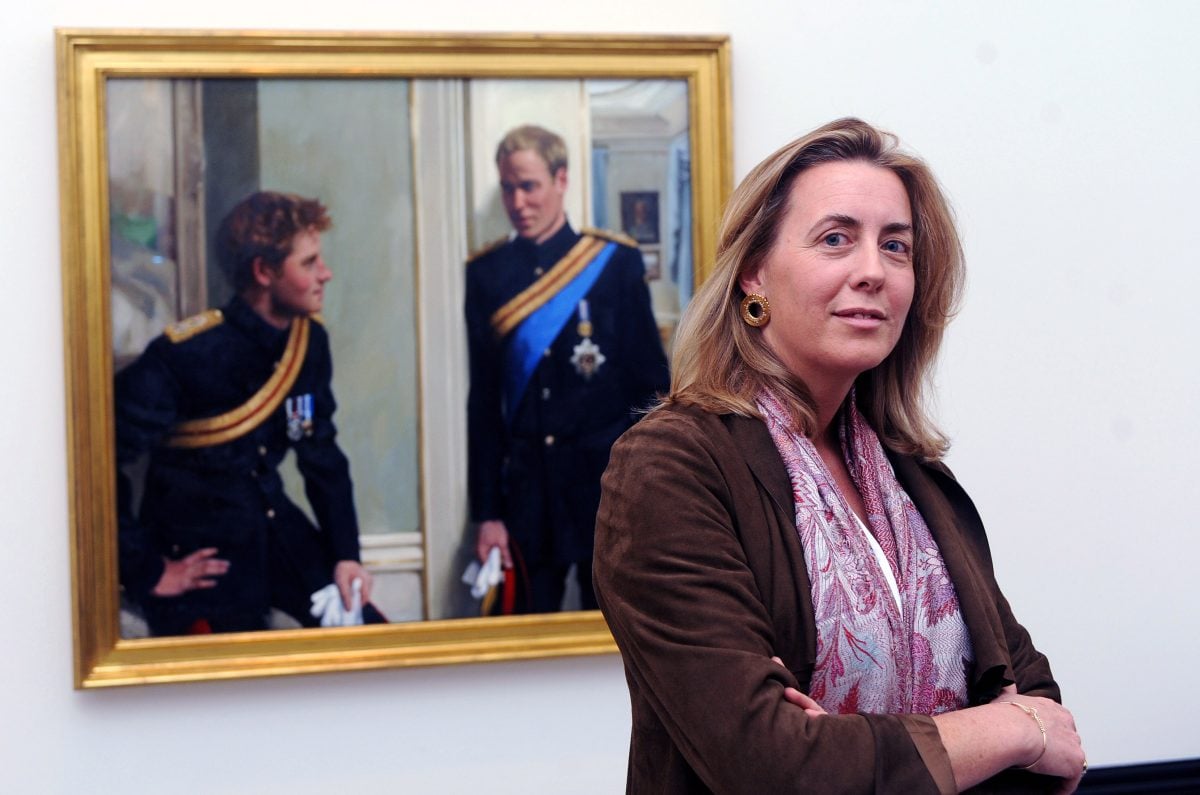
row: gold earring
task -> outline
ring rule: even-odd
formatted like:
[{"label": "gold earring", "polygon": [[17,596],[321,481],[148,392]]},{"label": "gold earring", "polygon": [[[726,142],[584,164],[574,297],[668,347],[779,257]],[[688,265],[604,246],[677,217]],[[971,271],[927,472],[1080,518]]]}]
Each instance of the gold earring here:
[{"label": "gold earring", "polygon": [[768,300],[762,295],[755,293],[751,293],[746,295],[741,304],[742,318],[747,325],[754,327],[761,327],[767,324],[770,318],[770,306]]}]

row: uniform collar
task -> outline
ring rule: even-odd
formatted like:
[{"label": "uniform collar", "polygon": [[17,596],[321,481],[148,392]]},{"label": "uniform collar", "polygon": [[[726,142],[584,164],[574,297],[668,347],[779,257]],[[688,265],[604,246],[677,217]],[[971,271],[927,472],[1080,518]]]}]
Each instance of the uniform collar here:
[{"label": "uniform collar", "polygon": [[545,268],[551,266],[564,256],[579,239],[580,235],[572,228],[568,220],[556,233],[540,244],[535,244],[528,239],[517,237],[513,242],[516,250],[524,256],[532,257],[538,266]]},{"label": "uniform collar", "polygon": [[279,329],[267,322],[261,317],[239,296],[234,296],[222,311],[227,321],[242,332],[257,344],[271,351],[278,349],[284,342],[288,334],[288,329]]}]

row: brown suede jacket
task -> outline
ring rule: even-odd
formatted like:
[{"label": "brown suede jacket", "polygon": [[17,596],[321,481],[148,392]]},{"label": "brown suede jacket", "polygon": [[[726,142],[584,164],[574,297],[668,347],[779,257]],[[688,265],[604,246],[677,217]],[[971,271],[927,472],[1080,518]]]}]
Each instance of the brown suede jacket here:
[{"label": "brown suede jacket", "polygon": [[[757,419],[708,413],[692,407],[663,407],[651,413],[624,435],[612,451],[596,526],[594,582],[600,605],[622,654],[631,697],[633,722],[627,787],[630,793],[953,793],[953,773],[932,718],[921,715],[849,715],[812,718],[783,699],[785,685],[807,691],[817,650],[810,580],[795,527],[791,487],[786,470],[764,424]],[[1009,682],[1026,694],[1061,698],[1047,661],[1013,615],[995,580],[984,527],[970,499],[944,467],[889,453],[896,475],[930,527],[956,588],[976,657],[968,682],[971,704],[988,703]],[[1058,780],[1012,770],[982,784],[980,791],[1034,792],[1053,788]]]}]

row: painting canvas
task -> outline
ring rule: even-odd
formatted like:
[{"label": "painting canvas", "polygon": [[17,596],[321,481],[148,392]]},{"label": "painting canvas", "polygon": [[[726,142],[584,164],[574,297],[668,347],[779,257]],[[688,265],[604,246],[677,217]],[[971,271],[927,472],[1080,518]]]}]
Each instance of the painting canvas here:
[{"label": "painting canvas", "polygon": [[[562,129],[576,163],[568,206],[573,223],[622,230],[629,193],[650,194],[658,233],[646,267],[668,265],[651,285],[655,320],[665,342],[710,258],[719,198],[728,188],[727,41],[722,38],[461,36],[58,32],[63,164],[64,292],[68,347],[77,685],[81,687],[612,651],[600,614],[570,610],[554,615],[486,618],[460,576],[472,556],[465,496],[465,346],[462,313],[464,263],[474,249],[507,232],[493,164],[495,141],[517,119]],[[113,381],[165,330],[230,301],[234,292],[215,262],[215,228],[238,200],[264,189],[320,198],[334,222],[320,237],[329,272],[320,321],[330,340],[338,442],[350,461],[362,556],[388,624],[307,630],[275,611],[268,631],[156,637],[128,592],[119,569]],[[280,465],[284,490],[299,509],[312,515],[303,477],[290,455]],[[121,469],[139,500],[147,464],[143,459]],[[647,172],[655,174],[653,191],[642,190]]]}]

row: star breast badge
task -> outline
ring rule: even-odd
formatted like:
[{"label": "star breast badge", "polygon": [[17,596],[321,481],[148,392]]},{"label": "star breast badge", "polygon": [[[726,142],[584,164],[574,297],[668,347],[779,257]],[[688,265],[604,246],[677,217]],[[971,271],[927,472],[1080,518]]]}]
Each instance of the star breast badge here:
[{"label": "star breast badge", "polygon": [[585,338],[573,347],[573,355],[570,360],[575,369],[585,380],[589,380],[607,359],[600,349],[590,338]]}]

